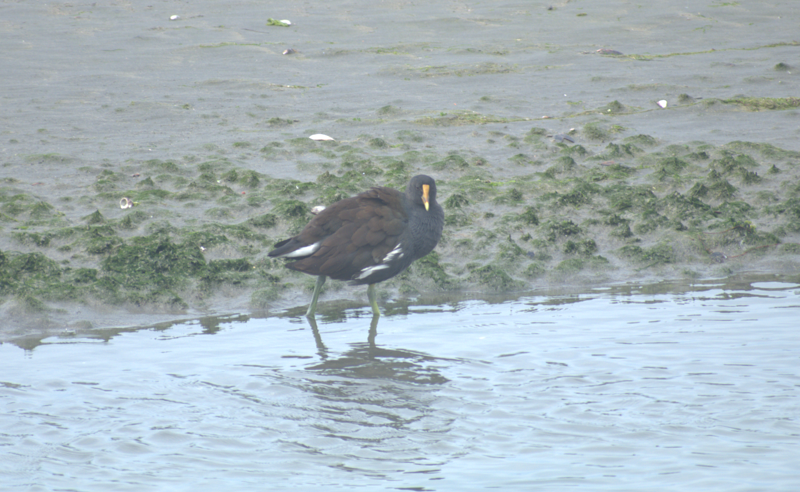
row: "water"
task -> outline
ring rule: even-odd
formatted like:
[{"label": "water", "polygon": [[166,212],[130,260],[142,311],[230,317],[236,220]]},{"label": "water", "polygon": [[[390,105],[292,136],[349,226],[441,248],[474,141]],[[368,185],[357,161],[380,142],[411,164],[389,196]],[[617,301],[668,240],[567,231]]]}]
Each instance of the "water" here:
[{"label": "water", "polygon": [[93,336],[50,337],[28,351],[9,343],[0,346],[0,486],[2,490],[158,491],[309,490],[481,490],[656,490],[795,491],[800,487],[800,339],[797,335],[800,285],[789,282],[719,282],[679,288],[668,285],[598,289],[571,295],[530,296],[500,303],[466,300],[435,306],[412,305],[404,312],[385,315],[371,335],[368,308],[347,310],[341,318],[320,318],[316,333],[304,318],[287,316],[212,318],[144,329],[99,331]]}]

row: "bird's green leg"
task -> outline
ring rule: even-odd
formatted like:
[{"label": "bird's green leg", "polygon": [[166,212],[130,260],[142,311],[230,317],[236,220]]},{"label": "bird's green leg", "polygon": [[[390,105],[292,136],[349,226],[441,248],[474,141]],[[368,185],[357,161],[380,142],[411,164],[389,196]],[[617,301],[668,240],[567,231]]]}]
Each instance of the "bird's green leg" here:
[{"label": "bird's green leg", "polygon": [[318,299],[321,289],[325,282],[327,277],[324,275],[320,275],[317,279],[311,302],[308,308],[306,315],[308,317],[313,317],[315,313]]},{"label": "bird's green leg", "polygon": [[375,284],[369,284],[367,292],[368,294],[368,298],[370,302],[373,312],[373,316],[380,316],[380,311],[377,303],[376,294],[376,289]]}]

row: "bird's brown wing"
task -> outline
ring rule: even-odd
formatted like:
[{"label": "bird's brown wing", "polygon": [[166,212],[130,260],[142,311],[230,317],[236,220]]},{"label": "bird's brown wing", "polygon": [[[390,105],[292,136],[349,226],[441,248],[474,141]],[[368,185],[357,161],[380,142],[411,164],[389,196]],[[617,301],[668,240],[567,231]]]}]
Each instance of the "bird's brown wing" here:
[{"label": "bird's brown wing", "polygon": [[379,263],[397,245],[408,220],[404,207],[402,194],[396,190],[388,188],[375,188],[351,198],[336,203],[316,216],[296,238],[302,243],[308,245],[321,241],[321,247],[311,255],[288,265],[292,269],[314,275],[324,275],[341,280],[351,280],[363,270]]}]

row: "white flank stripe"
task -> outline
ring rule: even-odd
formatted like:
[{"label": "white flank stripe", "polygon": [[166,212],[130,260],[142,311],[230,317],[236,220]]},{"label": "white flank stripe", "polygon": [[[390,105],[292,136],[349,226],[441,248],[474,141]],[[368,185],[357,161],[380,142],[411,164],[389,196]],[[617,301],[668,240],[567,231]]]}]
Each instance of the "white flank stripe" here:
[{"label": "white flank stripe", "polygon": [[282,256],[287,258],[302,257],[311,255],[318,250],[321,246],[322,241],[303,247]]},{"label": "white flank stripe", "polygon": [[402,257],[404,253],[403,252],[400,244],[399,244],[383,258],[380,264],[369,267],[363,269],[355,279],[363,279],[371,275],[372,273],[389,268],[389,263],[394,260]]},{"label": "white flank stripe", "polygon": [[382,263],[389,263],[397,259],[402,258],[403,254],[402,247],[401,249],[401,244],[399,244],[383,258]]},{"label": "white flank stripe", "polygon": [[387,268],[389,267],[389,265],[383,264],[379,264],[363,269],[355,279],[363,279],[369,276],[373,273]]}]

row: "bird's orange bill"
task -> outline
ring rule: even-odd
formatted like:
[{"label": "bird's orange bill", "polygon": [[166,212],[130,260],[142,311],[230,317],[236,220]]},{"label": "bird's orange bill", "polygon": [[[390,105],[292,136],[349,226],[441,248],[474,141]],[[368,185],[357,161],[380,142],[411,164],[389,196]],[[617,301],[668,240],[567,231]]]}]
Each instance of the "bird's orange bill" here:
[{"label": "bird's orange bill", "polygon": [[424,204],[426,211],[430,210],[429,209],[429,195],[430,185],[426,184],[423,184],[422,187],[423,191],[422,200]]}]

